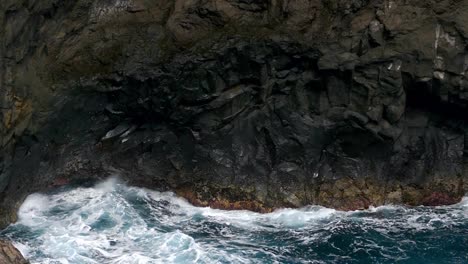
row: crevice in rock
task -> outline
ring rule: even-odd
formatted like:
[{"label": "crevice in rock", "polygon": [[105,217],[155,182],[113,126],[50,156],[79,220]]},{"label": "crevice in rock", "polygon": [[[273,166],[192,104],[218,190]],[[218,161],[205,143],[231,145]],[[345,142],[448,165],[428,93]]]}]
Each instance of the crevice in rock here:
[{"label": "crevice in rock", "polygon": [[277,162],[277,157],[276,146],[271,136],[270,132],[266,127],[262,128],[262,129],[264,136],[265,142],[265,146],[267,147],[269,154],[270,161],[271,163],[271,167],[273,168],[276,166]]}]

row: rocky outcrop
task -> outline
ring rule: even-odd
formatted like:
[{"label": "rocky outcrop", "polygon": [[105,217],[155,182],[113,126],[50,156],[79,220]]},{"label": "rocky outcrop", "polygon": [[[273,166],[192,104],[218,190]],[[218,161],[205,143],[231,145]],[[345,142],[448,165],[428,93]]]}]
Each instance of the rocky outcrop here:
[{"label": "rocky outcrop", "polygon": [[10,242],[4,241],[0,241],[0,264],[26,264],[30,263],[26,260],[24,258],[21,254]]},{"label": "rocky outcrop", "polygon": [[354,209],[389,203],[438,205],[458,202],[467,190],[466,156],[468,152],[466,115],[468,80],[468,2],[464,0],[429,1],[303,0],[178,0],[172,1],[110,0],[102,1],[8,0],[1,3],[0,52],[2,112],[0,130],[2,146],[0,173],[1,207],[4,224],[15,220],[15,210],[26,194],[77,180],[96,179],[118,174],[132,184],[174,190],[196,204],[222,208],[268,211],[276,207],[316,204],[343,209]]}]

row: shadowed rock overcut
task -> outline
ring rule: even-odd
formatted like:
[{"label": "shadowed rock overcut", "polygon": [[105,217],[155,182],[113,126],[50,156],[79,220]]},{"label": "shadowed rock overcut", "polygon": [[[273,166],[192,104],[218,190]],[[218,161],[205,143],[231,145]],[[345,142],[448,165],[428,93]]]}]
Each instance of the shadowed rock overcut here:
[{"label": "shadowed rock overcut", "polygon": [[464,0],[429,1],[347,0],[153,0],[60,1],[56,0],[4,0],[0,5],[0,119],[0,222],[5,225],[15,220],[17,208],[28,194],[73,182],[118,175],[131,184],[162,190],[173,190],[195,204],[230,209],[247,209],[266,212],[279,207],[296,207],[313,204],[348,210],[389,203],[436,205],[457,203],[468,190],[466,163],[468,154],[466,112],[468,93],[468,2]]}]

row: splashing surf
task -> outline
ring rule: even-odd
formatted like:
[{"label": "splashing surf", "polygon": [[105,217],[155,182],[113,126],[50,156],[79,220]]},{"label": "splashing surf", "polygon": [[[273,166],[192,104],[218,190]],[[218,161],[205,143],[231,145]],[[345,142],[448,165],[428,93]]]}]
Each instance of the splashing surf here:
[{"label": "splashing surf", "polygon": [[66,188],[47,194],[33,194],[26,199],[19,211],[19,221],[1,232],[0,236],[12,239],[21,252],[34,263],[48,264],[77,263],[111,263],[115,264],[142,263],[396,263],[468,263],[468,197],[457,205],[441,207],[418,207],[386,206],[374,208],[365,211],[343,212],[317,206],[311,206],[299,209],[282,209],[265,215],[248,211],[227,211],[195,207],[171,192],[158,192],[140,188],[126,186],[113,178],[92,187]]}]

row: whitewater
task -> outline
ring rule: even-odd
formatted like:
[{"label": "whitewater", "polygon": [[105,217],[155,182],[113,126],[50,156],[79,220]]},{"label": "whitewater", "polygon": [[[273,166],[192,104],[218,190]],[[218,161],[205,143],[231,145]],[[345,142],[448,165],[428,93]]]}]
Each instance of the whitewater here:
[{"label": "whitewater", "polygon": [[70,264],[107,263],[111,264],[174,263],[452,263],[468,263],[468,198],[464,198],[461,203],[452,206],[429,207],[384,206],[362,211],[344,212],[317,206],[311,206],[299,209],[282,209],[266,215],[248,211],[228,211],[196,207],[172,193],[152,191],[144,188],[129,187],[113,178],[98,184],[86,187],[63,187],[48,193],[30,195],[19,209],[18,222],[0,232],[0,236],[13,241],[15,245],[32,263],[49,264]]}]

